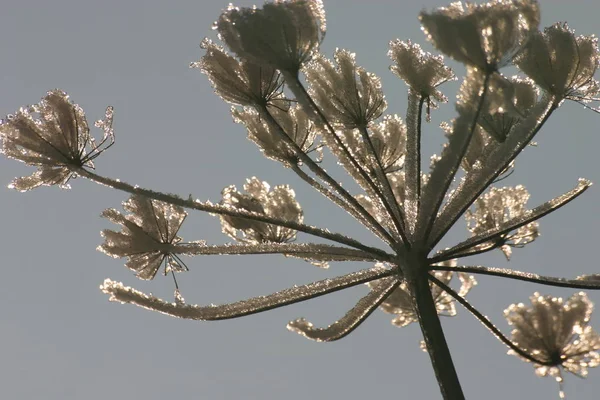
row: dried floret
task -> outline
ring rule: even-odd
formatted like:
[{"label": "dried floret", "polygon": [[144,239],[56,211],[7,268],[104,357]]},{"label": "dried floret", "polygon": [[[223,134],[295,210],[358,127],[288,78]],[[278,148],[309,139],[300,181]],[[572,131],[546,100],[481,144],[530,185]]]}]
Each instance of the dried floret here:
[{"label": "dried floret", "polygon": [[[543,296],[536,292],[530,298],[532,305],[528,307],[522,303],[510,305],[503,313],[512,327],[512,342],[538,362],[534,362],[535,372],[539,377],[552,376],[561,384],[563,378],[561,372],[561,368],[583,378],[587,376],[589,368],[598,366],[600,362],[600,335],[588,325],[594,306],[583,291],[575,294],[565,301],[561,297]],[[532,362],[532,360],[517,354],[514,350],[510,350],[509,354],[517,355],[525,361]],[[561,391],[561,398],[565,396]]]},{"label": "dried floret", "polygon": [[265,3],[262,8],[240,8],[230,5],[215,23],[213,28],[218,31],[220,39],[224,41],[230,49],[240,57],[261,65],[269,65],[277,69],[296,75],[303,64],[311,58],[318,48],[324,36],[326,27],[324,10],[321,0],[278,0],[272,3]]},{"label": "dried floret", "polygon": [[9,187],[21,191],[27,191],[43,185],[47,186],[58,185],[62,188],[69,188],[68,181],[77,176],[73,169],[84,167],[93,168],[93,160],[115,142],[112,127],[113,107],[107,108],[104,120],[99,121],[95,124],[105,132],[100,143],[96,143],[90,132],[84,112],[78,105],[71,103],[67,94],[59,90],[52,90],[46,95],[39,104],[26,108],[21,108],[16,114],[8,116],[0,122],[0,136],[2,140],[2,153],[8,157],[39,168],[34,174],[27,177],[15,178]]},{"label": "dried floret", "polygon": [[[530,196],[526,189],[521,185],[514,187],[491,188],[489,192],[478,198],[475,202],[475,210],[468,210],[465,214],[469,231],[475,236],[494,229],[501,229],[507,221],[524,214],[528,211],[525,206]],[[539,236],[538,223],[534,221],[518,228],[514,231],[500,236],[492,242],[485,242],[478,246],[480,249],[489,249],[499,247],[505,255],[507,259],[510,259],[513,247],[520,248],[533,241]]]},{"label": "dried floret", "polygon": [[515,60],[518,67],[524,72],[544,90],[562,99],[568,99],[583,103],[595,100],[600,90],[598,83],[593,77],[600,63],[600,53],[598,47],[598,40],[596,36],[575,36],[574,31],[569,28],[566,23],[558,23],[544,29],[544,33],[538,32],[534,33],[527,45]]},{"label": "dried floret", "polygon": [[479,68],[488,73],[508,64],[526,43],[531,33],[537,30],[540,16],[538,3],[532,0],[495,0],[481,5],[470,3],[453,2],[447,7],[439,8],[431,13],[421,12],[420,19],[426,36],[438,50],[464,64]]},{"label": "dried floret", "polygon": [[201,48],[206,49],[206,53],[199,62],[192,63],[191,67],[199,69],[207,75],[216,93],[226,101],[236,105],[259,107],[270,106],[287,108],[288,102],[282,95],[283,79],[278,71],[269,65],[259,65],[247,60],[241,61],[231,56],[221,47],[206,39],[201,42]]},{"label": "dried floret", "polygon": [[334,55],[335,66],[333,62],[322,56],[317,56],[305,69],[306,76],[311,85],[310,92],[312,97],[319,106],[329,122],[346,129],[363,128],[382,115],[387,106],[382,90],[380,78],[356,65],[355,54],[345,50],[337,49]]},{"label": "dried floret", "polygon": [[300,151],[307,153],[317,149],[315,142],[317,131],[314,124],[300,106],[296,106],[285,110],[273,108],[270,111],[277,124],[269,124],[257,111],[247,108],[240,110],[233,108],[232,113],[235,121],[246,126],[248,133],[248,138],[252,141],[257,144],[266,157],[279,161],[287,165],[296,165],[299,161],[298,157],[293,149],[282,139],[281,134],[286,134],[297,146]]},{"label": "dried floret", "polygon": [[446,102],[449,100],[436,88],[442,84],[457,79],[450,68],[444,65],[444,60],[442,56],[435,56],[428,52],[423,51],[418,44],[413,44],[410,40],[406,42],[398,40],[390,42],[390,49],[387,55],[396,63],[389,69],[406,82],[406,84],[422,98],[427,100],[428,110],[437,108],[436,102]]},{"label": "dried floret", "polygon": [[136,272],[140,279],[149,280],[154,278],[158,270],[164,262],[164,273],[186,271],[187,267],[176,254],[181,252],[181,245],[178,249],[174,246],[182,241],[177,234],[187,214],[181,207],[169,204],[137,195],[132,195],[127,201],[123,202],[123,208],[130,214],[124,215],[114,209],[107,209],[101,215],[114,223],[122,225],[122,231],[104,230],[100,232],[106,241],[97,249],[114,258],[127,257],[126,267]]},{"label": "dried floret", "polygon": [[[222,193],[223,198],[221,203],[234,208],[278,218],[284,220],[299,223],[303,222],[303,212],[295,197],[294,191],[288,185],[279,185],[270,190],[270,185],[255,178],[249,178],[244,186],[245,194],[238,192],[235,186],[230,186],[224,189]],[[286,243],[294,240],[296,236],[296,231],[287,227],[274,225],[244,218],[221,215],[222,231],[235,240],[251,243],[263,243],[267,242]]]}]

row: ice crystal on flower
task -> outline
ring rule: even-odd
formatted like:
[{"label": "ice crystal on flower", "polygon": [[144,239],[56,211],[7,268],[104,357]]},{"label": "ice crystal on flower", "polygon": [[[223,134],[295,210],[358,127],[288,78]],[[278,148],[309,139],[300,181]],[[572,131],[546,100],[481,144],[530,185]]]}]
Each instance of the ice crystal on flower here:
[{"label": "ice crystal on flower", "polygon": [[[222,191],[222,204],[239,209],[269,216],[275,216],[287,221],[291,221],[299,223],[303,222],[303,213],[301,207],[295,199],[295,193],[288,185],[275,186],[271,191],[270,185],[254,177],[249,179],[244,186],[245,194],[238,192],[235,186],[229,186]],[[232,238],[243,242],[254,243],[270,242],[285,243],[294,240],[296,236],[296,231],[285,227],[231,216],[221,215],[221,221],[223,232]]]},{"label": "ice crystal on flower", "polygon": [[534,362],[535,371],[538,376],[552,376],[562,383],[561,368],[580,377],[587,377],[588,369],[600,365],[600,335],[588,325],[593,309],[593,305],[585,293],[581,292],[575,294],[565,301],[561,298],[549,296],[543,296],[536,292],[530,297],[531,303],[530,308],[522,303],[510,305],[504,312],[509,324],[513,327],[512,334],[512,340],[519,348],[528,354],[531,358],[516,354],[513,350],[508,352],[528,362]]},{"label": "ice crystal on flower", "polygon": [[84,112],[79,106],[71,103],[67,94],[59,90],[52,90],[46,95],[39,104],[26,108],[21,108],[16,114],[8,116],[0,122],[0,136],[2,140],[2,153],[11,158],[32,166],[36,166],[38,170],[32,176],[15,178],[9,187],[22,191],[27,191],[43,185],[48,186],[57,185],[63,188],[69,188],[68,181],[77,175],[72,169],[84,166],[94,168],[93,160],[114,142],[112,127],[112,107],[107,108],[105,120],[100,121],[100,126],[104,131],[104,137],[100,143],[96,143],[90,132]]},{"label": "ice crystal on flower", "polygon": [[[465,216],[469,225],[469,229],[474,236],[495,229],[502,228],[506,222],[527,212],[525,205],[530,196],[526,189],[521,185],[514,187],[493,188],[487,193],[476,200],[475,205],[475,210],[468,210]],[[478,246],[482,249],[487,248],[489,249],[499,247],[505,255],[508,260],[511,256],[513,247],[522,247],[536,239],[539,235],[538,226],[538,222],[532,222],[520,227],[513,232],[504,234],[497,238],[492,242],[485,242]]]},{"label": "ice crystal on flower", "polygon": [[178,251],[174,245],[180,242],[181,238],[176,235],[188,214],[180,207],[154,200],[135,194],[123,203],[123,208],[130,214],[124,215],[114,209],[108,209],[103,212],[102,216],[123,227],[122,231],[104,230],[100,232],[106,241],[97,249],[114,258],[127,257],[126,267],[136,272],[138,278],[146,280],[154,278],[160,266],[164,263],[164,274],[184,271],[188,269],[177,255]]}]

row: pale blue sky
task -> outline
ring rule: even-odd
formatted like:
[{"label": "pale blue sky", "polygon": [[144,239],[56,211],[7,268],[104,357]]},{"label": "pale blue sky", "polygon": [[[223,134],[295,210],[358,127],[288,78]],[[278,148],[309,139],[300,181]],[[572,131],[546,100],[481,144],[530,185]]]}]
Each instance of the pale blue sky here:
[{"label": "pale blue sky", "polygon": [[[123,265],[124,260],[113,260],[94,250],[101,242],[99,230],[115,227],[98,217],[102,209],[119,206],[129,196],[77,179],[71,191],[43,187],[25,195],[0,188],[0,249],[4,265],[0,288],[0,388],[3,399],[88,400],[112,398],[237,400],[242,399],[436,399],[440,396],[427,355],[419,350],[420,331],[416,325],[401,329],[390,326],[390,316],[377,311],[351,336],[331,344],[313,343],[284,329],[287,321],[303,316],[321,326],[342,316],[367,289],[360,287],[298,305],[232,321],[198,323],[178,320],[130,306],[111,304],[97,288],[106,277],[167,297],[172,296],[172,281],[159,276],[154,282],[140,282]],[[96,160],[98,173],[159,190],[218,201],[222,188],[254,175],[273,184],[291,183],[305,212],[305,222],[327,227],[376,244],[364,229],[304,186],[291,172],[262,157],[241,126],[233,123],[226,104],[213,94],[205,76],[187,66],[203,54],[198,45],[204,36],[215,37],[210,27],[227,1],[150,1],[33,0],[4,2],[0,16],[0,48],[4,52],[0,80],[0,115],[9,114],[25,104],[37,103],[47,90],[60,87],[85,109],[90,122],[102,117],[107,104],[115,106],[116,145]],[[426,44],[417,19],[420,8],[447,5],[436,1],[421,2],[325,0],[328,30],[322,51],[329,57],[337,46],[357,52],[357,63],[382,77],[390,112],[404,116],[406,86],[388,71],[387,42],[399,38]],[[525,150],[506,185],[524,184],[531,192],[531,207],[574,187],[579,176],[600,183],[598,116],[573,104],[564,105],[537,137],[538,147]],[[535,378],[533,367],[505,354],[507,349],[459,306],[459,316],[443,321],[467,399],[556,399],[557,386],[548,378]],[[302,262],[273,257],[190,258],[190,272],[179,278],[186,301],[201,304],[234,301],[366,267],[359,265],[335,265],[327,272]],[[596,257],[599,195],[597,185],[572,204],[541,221],[541,237],[525,249],[515,250],[511,268],[566,277],[599,272]],[[468,299],[507,333],[502,311],[512,302],[526,301],[534,291],[568,297],[572,291],[482,277]],[[542,25],[566,20],[580,34],[600,33],[596,20],[600,7],[595,1],[547,1],[542,1]],[[225,241],[217,218],[192,212],[181,232],[185,240]],[[600,371],[592,369],[586,381],[567,375],[566,390],[570,400],[598,398]],[[453,105],[444,105],[424,131],[425,158],[439,151],[443,134],[436,124],[452,118]],[[33,170],[0,158],[0,184]],[[508,266],[498,251],[471,261],[493,266]],[[467,236],[461,223],[442,244],[450,245]],[[442,90],[453,100],[456,85],[449,85]],[[589,293],[592,300],[600,301],[600,294]],[[465,71],[451,64],[460,77]],[[598,316],[591,323],[599,330]]]}]

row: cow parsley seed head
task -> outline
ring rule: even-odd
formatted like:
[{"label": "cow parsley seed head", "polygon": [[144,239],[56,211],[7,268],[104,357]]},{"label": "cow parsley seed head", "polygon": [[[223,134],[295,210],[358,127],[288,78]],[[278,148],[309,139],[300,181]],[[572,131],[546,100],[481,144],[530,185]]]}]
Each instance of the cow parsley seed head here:
[{"label": "cow parsley seed head", "polygon": [[67,94],[59,90],[52,90],[36,105],[24,108],[0,121],[0,138],[2,138],[2,153],[8,157],[38,168],[32,176],[15,178],[9,187],[21,191],[27,191],[43,185],[48,186],[57,185],[62,188],[69,188],[68,181],[77,175],[71,169],[83,167],[93,168],[93,160],[115,142],[112,127],[113,107],[106,108],[105,120],[95,123],[105,132],[101,143],[96,143],[90,132],[84,112],[78,105],[71,103]]},{"label": "cow parsley seed head", "polygon": [[364,127],[381,116],[387,107],[387,103],[383,94],[380,78],[356,65],[355,54],[345,50],[337,49],[334,54],[335,67],[333,62],[320,54],[304,69],[307,79],[311,84],[310,93],[329,121],[337,126],[349,129]]},{"label": "cow parsley seed head", "polygon": [[[583,291],[575,294],[565,301],[561,298],[549,296],[543,296],[536,292],[530,298],[532,305],[528,307],[522,303],[510,305],[504,312],[507,321],[513,327],[512,334],[512,341],[521,349],[540,363],[534,363],[536,374],[541,377],[548,376],[555,377],[558,382],[562,382],[561,368],[582,378],[587,376],[588,369],[600,365],[600,335],[588,325],[594,306]],[[520,355],[511,350],[509,354],[517,355],[526,362],[533,361]]]},{"label": "cow parsley seed head", "polygon": [[515,64],[544,90],[562,99],[567,99],[585,103],[595,99],[600,90],[594,75],[600,63],[600,53],[598,47],[598,40],[596,36],[575,36],[574,31],[569,28],[566,23],[558,23],[544,29],[543,33],[535,32],[521,54],[516,58]]},{"label": "cow parsley seed head", "polygon": [[[221,204],[227,205],[233,208],[299,223],[303,222],[303,212],[295,197],[294,191],[287,185],[276,186],[271,189],[269,184],[252,177],[244,185],[245,194],[239,192],[233,184],[222,191],[222,199]],[[225,215],[221,215],[222,231],[235,240],[248,243],[285,243],[293,241],[297,235],[295,230],[258,221]]]},{"label": "cow parsley seed head", "polygon": [[[475,202],[475,210],[468,210],[465,214],[469,229],[473,236],[495,229],[504,227],[505,223],[511,219],[523,215],[528,211],[525,206],[530,196],[526,189],[521,185],[514,187],[491,188],[489,192],[484,195],[479,197]],[[513,247],[520,248],[533,241],[539,236],[538,222],[532,222],[518,228],[514,231],[503,235],[491,242],[485,242],[480,245],[481,248],[492,248],[499,247],[505,255],[508,260],[511,256]]]},{"label": "cow parsley seed head", "polygon": [[487,72],[494,71],[510,63],[513,58],[527,41],[531,33],[537,30],[540,18],[539,7],[535,0],[495,0],[488,3],[478,5],[470,3],[453,2],[447,7],[443,7],[431,12],[421,12],[420,17],[423,30],[428,38],[438,50],[459,62],[475,67]]},{"label": "cow parsley seed head", "polygon": [[124,215],[114,209],[107,209],[101,215],[112,222],[122,226],[122,231],[104,230],[100,233],[106,241],[97,249],[114,258],[127,257],[126,267],[136,272],[139,279],[150,280],[154,278],[159,268],[164,263],[164,273],[186,271],[187,267],[176,254],[181,251],[174,246],[182,240],[177,234],[187,215],[181,207],[154,200],[138,195],[133,195],[127,201],[123,202],[123,208],[130,214]]},{"label": "cow parsley seed head", "polygon": [[450,68],[444,65],[444,60],[442,56],[437,56],[422,50],[420,46],[410,41],[402,41],[398,39],[390,42],[390,48],[388,55],[396,65],[390,66],[390,70],[400,78],[414,91],[427,100],[430,108],[436,108],[436,102],[448,102],[447,98],[436,88],[446,82],[457,79]]},{"label": "cow parsley seed head", "polygon": [[226,101],[236,105],[259,107],[269,106],[278,107],[284,107],[289,103],[282,95],[283,81],[280,73],[273,67],[266,65],[259,65],[247,60],[241,61],[229,55],[225,50],[208,39],[204,39],[201,44],[201,48],[206,49],[206,54],[197,62],[191,64],[191,68],[197,68],[207,75],[216,93]]},{"label": "cow parsley seed head", "polygon": [[230,5],[215,23],[213,28],[218,31],[220,39],[226,43],[230,50],[237,54],[240,58],[251,61],[260,65],[268,65],[274,68],[296,75],[303,64],[309,60],[317,52],[326,30],[325,15],[322,2],[318,0],[278,0],[272,3],[265,3],[262,8],[240,8]]}]

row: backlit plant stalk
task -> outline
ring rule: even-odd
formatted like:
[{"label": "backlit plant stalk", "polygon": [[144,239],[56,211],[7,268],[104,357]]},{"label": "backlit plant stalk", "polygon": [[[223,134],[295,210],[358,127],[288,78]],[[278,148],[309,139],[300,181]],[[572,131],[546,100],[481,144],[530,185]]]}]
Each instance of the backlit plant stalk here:
[{"label": "backlit plant stalk", "polygon": [[[394,316],[392,323],[399,328],[418,321],[444,399],[465,399],[438,315],[455,316],[457,301],[509,348],[509,352],[534,365],[539,376],[553,376],[562,384],[562,369],[584,377],[588,368],[600,365],[600,338],[588,325],[593,307],[583,291],[566,300],[534,293],[530,308],[521,303],[510,305],[504,313],[513,330],[511,340],[464,298],[477,282],[471,274],[484,274],[552,286],[600,290],[598,275],[566,279],[490,267],[459,265],[459,259],[499,249],[509,258],[513,250],[525,246],[539,236],[537,220],[577,198],[592,184],[581,178],[575,188],[534,208],[527,208],[528,193],[524,187],[492,187],[513,171],[514,160],[565,100],[573,100],[592,110],[600,89],[594,75],[600,62],[596,37],[578,36],[564,24],[556,24],[539,33],[539,6],[534,0],[497,0],[481,5],[455,3],[419,16],[428,40],[441,52],[467,66],[457,98],[455,120],[442,126],[448,139],[440,156],[433,157],[429,171],[422,170],[422,123],[447,98],[438,87],[457,78],[440,56],[432,55],[411,41],[390,41],[391,71],[408,84],[408,105],[405,118],[385,114],[387,106],[379,78],[356,64],[356,54],[339,48],[331,61],[318,51],[326,30],[323,2],[315,0],[277,0],[256,9],[228,7],[214,24],[224,48],[206,38],[200,46],[207,51],[201,60],[191,65],[207,75],[217,95],[232,105],[232,115],[265,156],[283,165],[381,239],[382,247],[368,246],[350,236],[304,223],[305,213],[288,185],[273,186],[253,176],[241,188],[226,186],[219,204],[152,191],[95,173],[93,160],[114,143],[111,106],[96,126],[104,131],[100,143],[93,140],[83,111],[61,90],[50,91],[39,104],[21,109],[1,121],[2,152],[9,157],[39,168],[31,177],[17,178],[9,186],[23,192],[43,185],[67,187],[69,179],[77,176],[132,194],[122,205],[126,213],[110,208],[101,214],[122,229],[102,231],[105,242],[97,248],[111,257],[127,258],[126,266],[141,279],[153,279],[161,268],[174,279],[175,302],[166,301],[108,279],[100,287],[114,301],[131,304],[179,318],[210,320],[236,318],[299,302],[365,283],[370,291],[340,319],[326,327],[316,327],[303,317],[290,322],[288,329],[314,341],[335,341],[353,332],[377,307]],[[187,303],[179,289],[175,274],[189,270],[181,256],[276,254],[303,259],[324,269],[332,262],[359,261],[372,264],[360,271],[229,304],[202,306]],[[187,215],[185,208],[219,215],[223,232],[234,242],[214,246],[203,241],[184,242],[177,234]],[[322,167],[323,149],[327,149],[362,190],[353,194]],[[449,248],[436,250],[436,245],[464,214],[471,237]],[[503,77],[500,69],[513,63],[527,76]],[[328,243],[295,242],[298,231],[322,239]]]}]

